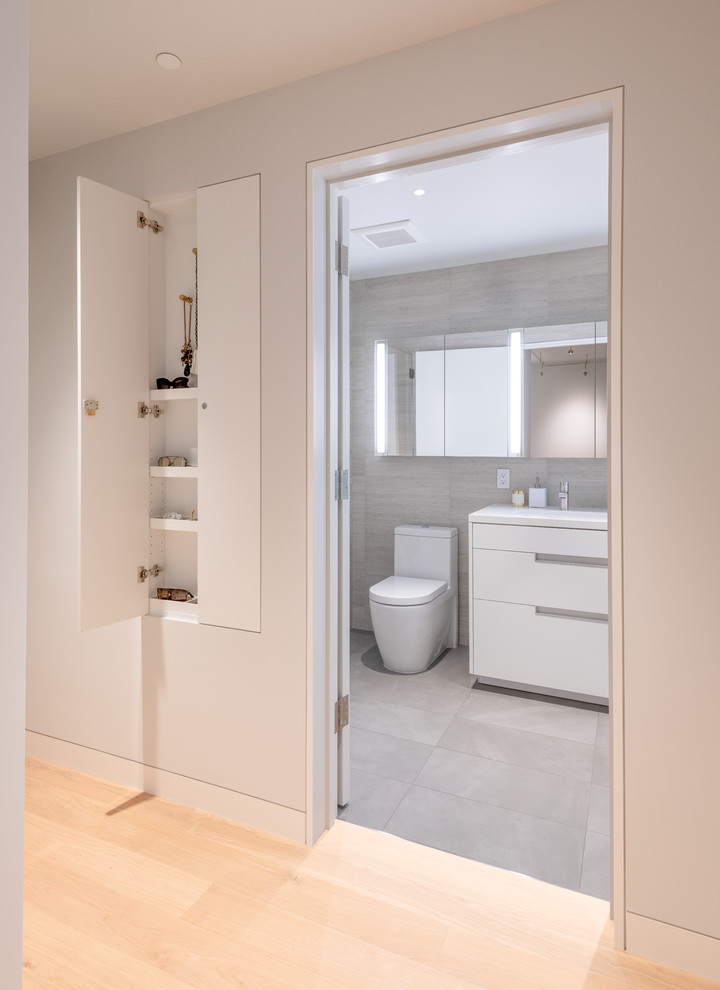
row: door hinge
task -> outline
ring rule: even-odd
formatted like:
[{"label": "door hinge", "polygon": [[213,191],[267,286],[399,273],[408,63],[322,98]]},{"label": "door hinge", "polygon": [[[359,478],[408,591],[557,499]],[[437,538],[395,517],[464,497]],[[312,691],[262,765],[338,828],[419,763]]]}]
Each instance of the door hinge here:
[{"label": "door hinge", "polygon": [[335,471],[335,500],[338,501],[348,500],[349,496],[349,469],[344,469]]},{"label": "door hinge", "polygon": [[339,699],[335,704],[334,713],[335,711],[335,732],[338,733],[349,724],[349,696],[345,695]]},{"label": "door hinge", "polygon": [[83,404],[83,408],[84,408],[88,416],[95,416],[99,408],[99,400],[93,399],[86,399]]},{"label": "door hinge", "polygon": [[163,414],[164,410],[156,404],[149,406],[143,401],[138,401],[138,418],[144,418],[150,414],[156,419]]},{"label": "door hinge", "polygon": [[339,241],[335,241],[335,271],[344,276],[349,276],[349,250],[348,246],[343,244]]},{"label": "door hinge", "polygon": [[137,568],[137,579],[138,583],[144,583],[149,576],[156,577],[162,572],[163,568],[159,564],[155,564],[149,569],[142,565]]},{"label": "door hinge", "polygon": [[158,221],[148,219],[142,211],[137,211],[137,226],[141,228],[150,228],[154,233],[158,233],[164,230],[163,225],[160,225]]}]

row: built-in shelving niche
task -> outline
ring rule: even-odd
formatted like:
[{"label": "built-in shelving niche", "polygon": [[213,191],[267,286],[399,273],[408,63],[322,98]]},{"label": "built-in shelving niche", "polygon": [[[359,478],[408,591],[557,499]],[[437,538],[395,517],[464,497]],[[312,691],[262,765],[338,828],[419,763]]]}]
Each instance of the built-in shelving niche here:
[{"label": "built-in shelving niche", "polygon": [[[252,176],[148,204],[85,179],[79,180],[80,235],[81,485],[82,627],[91,628],[142,613],[256,631],[260,628],[260,434],[259,177]],[[194,300],[189,326],[192,348],[199,344],[203,367],[188,388],[157,388],[157,380],[184,377],[181,352],[187,327],[182,295]],[[157,587],[183,589],[198,597],[197,603],[158,600]],[[158,466],[163,455],[186,458],[187,466]],[[97,568],[111,571],[103,594],[98,591]],[[163,227],[161,232],[135,222],[140,213]],[[93,417],[83,407],[88,397],[99,403]],[[151,572],[144,584],[136,578],[140,566]],[[150,410],[144,417],[135,411],[145,402]],[[119,223],[124,233],[117,239],[112,232]],[[96,507],[103,504],[112,508],[102,516]],[[197,285],[195,265],[194,248],[198,249]],[[120,347],[122,368],[114,361]],[[124,313],[126,299],[133,311]]]}]

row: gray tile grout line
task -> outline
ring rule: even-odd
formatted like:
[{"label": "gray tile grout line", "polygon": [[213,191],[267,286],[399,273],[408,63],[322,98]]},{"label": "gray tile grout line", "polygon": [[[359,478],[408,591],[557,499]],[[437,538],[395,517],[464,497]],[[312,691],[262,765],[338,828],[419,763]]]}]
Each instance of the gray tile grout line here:
[{"label": "gray tile grout line", "polygon": [[461,795],[424,784],[417,783],[417,778],[410,783],[406,793],[396,806],[395,811],[406,797],[411,787],[416,787],[439,794],[470,801],[483,807],[509,812],[528,819],[542,821],[563,826],[584,833],[589,831],[586,826],[573,825],[540,815],[534,815],[498,804],[493,804],[465,795]]},{"label": "gray tile grout line", "polygon": [[[483,756],[463,750],[455,749],[442,745],[442,738],[435,744],[422,742],[421,740],[415,740],[408,737],[394,735],[374,729],[367,729],[362,726],[354,725],[351,720],[350,726],[365,732],[372,732],[385,738],[417,743],[421,745],[428,745],[433,747],[433,750],[440,749],[446,752],[453,752],[496,763],[528,770],[539,773],[546,773],[550,775],[564,779],[570,779],[574,780],[585,781],[592,785],[594,782],[592,779],[592,767],[588,778],[580,777],[574,777],[551,770],[529,767],[525,764],[512,762],[507,760],[501,760],[487,756]],[[595,744],[577,742],[574,740],[569,740],[562,737],[551,736],[540,733],[532,733],[546,739],[555,739],[562,742],[568,742],[575,743],[576,745],[592,747],[594,755],[595,749]],[[443,737],[450,727],[449,724],[447,728],[443,733]],[[456,715],[451,720],[451,724],[454,719],[461,717]],[[382,773],[377,776],[387,776]],[[495,725],[498,723],[488,723],[487,724]],[[501,728],[509,728],[504,726],[498,726]],[[606,786],[599,783],[597,786]],[[358,767],[355,769],[363,769]]]},{"label": "gray tile grout line", "polygon": [[[594,785],[591,777],[586,779],[527,767],[521,764],[515,764],[493,759],[489,757],[477,757],[473,754],[457,750],[450,750],[437,744],[433,747],[432,751],[411,781],[400,780],[395,777],[373,771],[366,771],[359,767],[355,767],[351,765],[351,769],[359,770],[386,779],[408,784],[408,791],[411,787],[416,786],[439,793],[468,800],[485,807],[498,808],[542,821],[563,825],[585,832],[591,831],[599,835],[604,834],[588,829],[589,812],[593,786],[605,786],[603,785]],[[584,826],[575,826],[541,815],[533,815],[497,804],[493,804],[468,796],[417,783],[418,778],[434,754],[439,748],[446,752],[452,752],[473,757],[495,763],[529,770],[538,773],[545,773],[561,779],[588,785],[588,793]],[[391,739],[404,739],[404,737],[393,736],[373,730],[361,729],[363,731],[373,732]],[[397,808],[407,795],[407,791],[397,804],[390,817],[394,814]],[[405,740],[404,741],[415,742],[415,740]],[[422,743],[420,745],[432,745]]]}]

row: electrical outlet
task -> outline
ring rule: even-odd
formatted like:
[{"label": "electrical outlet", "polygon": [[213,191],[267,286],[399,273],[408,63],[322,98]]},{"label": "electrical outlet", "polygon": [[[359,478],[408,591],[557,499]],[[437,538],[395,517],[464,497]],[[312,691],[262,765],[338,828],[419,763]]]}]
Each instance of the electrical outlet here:
[{"label": "electrical outlet", "polygon": [[497,489],[510,489],[510,469],[497,469]]}]

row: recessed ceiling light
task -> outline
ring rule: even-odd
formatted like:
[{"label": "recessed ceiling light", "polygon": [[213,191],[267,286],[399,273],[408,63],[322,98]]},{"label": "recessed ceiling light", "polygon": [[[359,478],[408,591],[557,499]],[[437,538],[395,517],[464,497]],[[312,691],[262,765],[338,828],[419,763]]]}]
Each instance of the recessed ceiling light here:
[{"label": "recessed ceiling light", "polygon": [[420,197],[425,195],[427,190],[420,188],[414,190],[414,195]]},{"label": "recessed ceiling light", "polygon": [[165,52],[161,52],[156,55],[156,63],[163,68],[172,70],[180,67],[182,63],[179,57],[171,53]]}]

